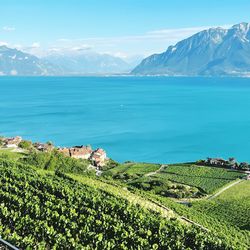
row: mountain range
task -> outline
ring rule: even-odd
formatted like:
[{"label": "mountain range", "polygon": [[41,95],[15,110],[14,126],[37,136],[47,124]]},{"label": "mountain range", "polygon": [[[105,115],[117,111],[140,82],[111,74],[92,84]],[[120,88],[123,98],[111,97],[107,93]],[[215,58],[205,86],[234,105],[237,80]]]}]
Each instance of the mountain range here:
[{"label": "mountain range", "polygon": [[215,76],[231,75],[238,76],[250,76],[250,23],[240,23],[228,29],[218,28],[212,28],[200,32],[186,39],[179,42],[174,46],[169,46],[167,50],[160,54],[154,54],[144,59],[131,73],[138,75],[167,75],[174,76],[178,75],[183,76],[198,76],[196,75]]},{"label": "mountain range", "polygon": [[0,46],[0,75],[16,75],[31,76],[54,75],[73,75],[104,74],[127,73],[132,69],[139,63],[136,58],[135,61],[127,62],[118,57],[113,56],[106,54],[101,54],[93,52],[86,52],[58,53],[53,53],[47,56],[40,58],[25,52],[16,49],[10,48],[4,45],[5,46]]},{"label": "mountain range", "polygon": [[94,52],[81,52],[77,53],[55,53],[45,57],[42,59],[49,63],[55,65],[60,68],[59,73],[66,75],[74,75],[95,74],[106,74],[125,73],[129,72],[134,66],[129,64],[120,58],[118,57],[112,56],[108,54],[101,54]]},{"label": "mountain range", "polygon": [[224,76],[228,75],[235,76],[250,76],[250,23],[241,23],[235,25],[228,29],[218,27],[205,30],[179,42],[173,46],[169,46],[165,52],[158,54],[154,54],[141,61],[142,57],[137,57],[130,61],[114,56],[107,54],[102,54],[91,51],[81,51],[69,52],[65,51],[62,53],[55,52],[41,58],[19,50],[5,46],[0,46],[0,75],[28,75],[32,76],[49,75],[79,75],[112,74],[125,74],[140,75],[158,75],[181,76]]}]

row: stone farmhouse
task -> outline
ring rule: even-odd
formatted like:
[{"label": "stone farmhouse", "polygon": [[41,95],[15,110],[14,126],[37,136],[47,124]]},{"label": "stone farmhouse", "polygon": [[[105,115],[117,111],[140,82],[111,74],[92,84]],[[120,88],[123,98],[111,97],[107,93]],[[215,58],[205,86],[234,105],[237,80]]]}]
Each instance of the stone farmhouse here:
[{"label": "stone farmhouse", "polygon": [[65,148],[58,148],[58,152],[62,153],[66,156],[78,159],[86,159],[91,161],[93,165],[98,166],[96,167],[101,167],[105,165],[107,158],[106,153],[103,149],[99,148],[95,150],[94,150],[89,146],[85,146],[81,145],[83,146],[76,146],[69,148],[63,147]]},{"label": "stone farmhouse", "polygon": [[92,152],[92,153],[90,157],[90,159],[93,163],[95,166],[99,167],[103,167],[105,165],[105,161],[107,158],[106,152],[103,149],[99,148]]}]

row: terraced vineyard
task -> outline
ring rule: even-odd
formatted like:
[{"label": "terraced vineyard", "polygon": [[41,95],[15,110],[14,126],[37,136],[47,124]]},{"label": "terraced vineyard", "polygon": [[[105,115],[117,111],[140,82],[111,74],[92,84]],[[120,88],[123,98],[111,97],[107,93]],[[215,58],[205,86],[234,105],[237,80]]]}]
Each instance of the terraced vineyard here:
[{"label": "terraced vineyard", "polygon": [[114,180],[119,180],[139,189],[152,192],[166,197],[181,198],[197,198],[205,195],[214,193],[217,190],[235,180],[243,178],[246,175],[241,173],[227,169],[195,165],[193,164],[181,164],[163,165],[157,164],[135,163],[125,163],[117,166],[107,172],[108,176],[112,176]]},{"label": "terraced vineyard", "polygon": [[199,188],[203,191],[208,194],[212,193],[226,184],[238,178],[242,178],[246,175],[244,174],[226,169],[210,167],[205,167],[196,165],[186,164],[181,164],[179,165],[170,165],[165,168],[162,172],[156,175],[157,177],[175,182],[184,184],[192,186]]},{"label": "terraced vineyard", "polygon": [[19,247],[37,249],[161,249],[165,249],[171,246],[171,249],[224,249],[231,248],[221,241],[212,233],[205,233],[199,228],[181,223],[175,220],[168,220],[155,213],[143,209],[139,206],[132,205],[127,201],[111,194],[75,181],[60,173],[56,175],[39,175],[36,170],[22,164],[1,159],[0,168],[0,179],[1,183],[0,190],[0,234],[5,239]]},{"label": "terraced vineyard", "polygon": [[206,200],[195,202],[193,204],[194,209],[201,212],[204,212],[213,216],[234,226],[236,226],[243,230],[247,230],[250,231],[250,181],[244,181],[227,190],[221,194],[213,200]]},{"label": "terraced vineyard", "polygon": [[[223,214],[227,209],[226,205],[216,216],[205,209],[194,205],[188,206],[178,203],[171,199],[146,192],[137,190],[136,192],[140,192],[142,195],[154,200],[166,206],[177,213],[179,216],[183,216],[193,221],[202,225],[212,232],[216,232],[222,238],[224,242],[228,242],[228,245],[231,245],[233,249],[244,250],[249,249],[250,241],[250,230],[242,230],[235,224],[229,222],[223,218]],[[240,208],[240,204],[238,204],[240,209],[244,209],[244,206]],[[199,201],[203,204],[203,199]],[[194,203],[199,203],[198,201]],[[249,202],[249,195],[248,200]]]}]

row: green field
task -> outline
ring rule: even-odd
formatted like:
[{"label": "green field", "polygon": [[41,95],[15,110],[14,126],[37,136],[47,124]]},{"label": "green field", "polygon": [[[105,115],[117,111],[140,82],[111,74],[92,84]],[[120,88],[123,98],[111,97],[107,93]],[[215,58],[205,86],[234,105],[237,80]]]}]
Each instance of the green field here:
[{"label": "green field", "polygon": [[244,181],[228,189],[214,199],[212,200],[205,200],[194,202],[193,205],[194,209],[198,211],[204,212],[223,221],[225,221],[234,226],[236,226],[243,230],[250,230],[250,181]]}]

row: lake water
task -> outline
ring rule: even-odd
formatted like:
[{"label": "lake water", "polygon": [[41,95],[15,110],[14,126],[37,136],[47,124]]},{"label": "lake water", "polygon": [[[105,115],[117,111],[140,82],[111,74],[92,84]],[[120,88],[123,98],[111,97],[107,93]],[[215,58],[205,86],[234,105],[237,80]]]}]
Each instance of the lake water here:
[{"label": "lake water", "polygon": [[85,144],[90,144],[94,147],[103,147],[111,158],[120,161],[128,160],[166,163],[191,161],[210,156],[235,157],[242,161],[250,161],[250,79],[236,78],[176,78],[154,77],[17,77],[0,77],[0,134],[6,136],[20,135],[27,139],[45,142],[49,140],[60,146],[69,146]]}]

